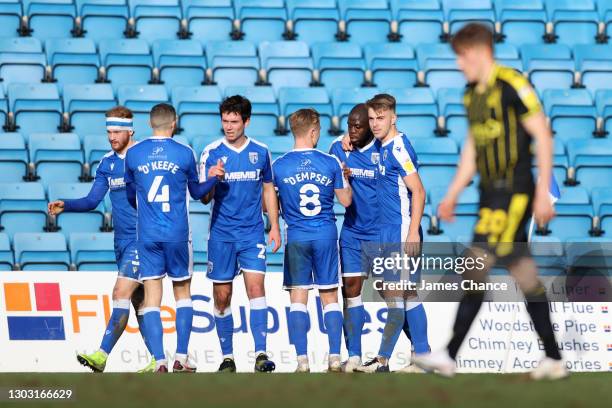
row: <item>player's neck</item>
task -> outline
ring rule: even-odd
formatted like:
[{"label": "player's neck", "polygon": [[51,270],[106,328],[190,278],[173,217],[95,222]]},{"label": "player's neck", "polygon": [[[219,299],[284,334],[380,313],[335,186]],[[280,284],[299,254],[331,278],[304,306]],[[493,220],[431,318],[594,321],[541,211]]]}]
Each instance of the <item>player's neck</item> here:
[{"label": "player's neck", "polygon": [[477,86],[478,90],[483,90],[487,87],[492,75],[495,68],[495,61],[492,59],[483,62],[482,73],[479,80],[478,79]]},{"label": "player's neck", "polygon": [[131,139],[127,145],[122,149],[121,150],[116,152],[118,155],[123,156],[124,156],[129,148],[135,144],[134,140]]},{"label": "player's neck", "polygon": [[373,134],[370,134],[362,140],[359,141],[356,145],[357,148],[361,149],[370,144],[374,138]]},{"label": "player's neck", "polygon": [[225,139],[228,144],[235,148],[240,148],[246,143],[247,139],[246,135],[243,134],[243,135],[236,139],[232,141],[228,140],[227,138]]},{"label": "player's neck", "polygon": [[394,125],[389,132],[381,141],[383,144],[387,143],[397,136],[399,133],[397,130],[397,129]]},{"label": "player's neck", "polygon": [[312,141],[308,140],[305,138],[296,138],[294,144],[294,149],[313,149],[314,147]]},{"label": "player's neck", "polygon": [[156,132],[154,131],[152,136],[155,137],[159,138],[162,137],[171,138],[172,136],[172,134],[168,134],[167,132]]}]

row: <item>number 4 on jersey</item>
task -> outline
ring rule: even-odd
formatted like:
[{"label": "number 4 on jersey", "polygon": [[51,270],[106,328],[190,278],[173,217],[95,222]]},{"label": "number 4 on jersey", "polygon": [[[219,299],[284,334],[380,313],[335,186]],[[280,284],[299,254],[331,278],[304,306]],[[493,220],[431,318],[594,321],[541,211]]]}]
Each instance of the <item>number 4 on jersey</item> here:
[{"label": "number 4 on jersey", "polygon": [[151,186],[149,190],[147,198],[149,202],[158,202],[162,203],[162,212],[170,212],[169,193],[169,186],[165,185],[161,186],[161,191],[158,195],[158,191],[160,190],[160,186],[163,181],[164,176],[155,176],[155,177]]}]

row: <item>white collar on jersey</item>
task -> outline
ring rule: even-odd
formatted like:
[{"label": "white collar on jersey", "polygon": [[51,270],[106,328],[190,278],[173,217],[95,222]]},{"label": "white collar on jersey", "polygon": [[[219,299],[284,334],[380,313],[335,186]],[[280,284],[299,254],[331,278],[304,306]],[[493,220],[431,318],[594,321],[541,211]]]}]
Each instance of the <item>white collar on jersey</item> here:
[{"label": "white collar on jersey", "polygon": [[393,142],[393,141],[399,137],[403,136],[404,134],[402,132],[398,132],[392,139],[382,144],[383,148],[384,147],[388,145]]},{"label": "white collar on jersey", "polygon": [[370,143],[363,147],[358,149],[360,151],[358,152],[363,152],[369,149],[373,146],[376,141],[376,138],[373,137]]},{"label": "white collar on jersey", "polygon": [[246,140],[246,141],[241,147],[237,148],[228,143],[226,139],[224,137],[223,140],[223,144],[228,148],[233,151],[237,153],[241,153],[250,143],[250,138],[249,138],[245,136]]}]

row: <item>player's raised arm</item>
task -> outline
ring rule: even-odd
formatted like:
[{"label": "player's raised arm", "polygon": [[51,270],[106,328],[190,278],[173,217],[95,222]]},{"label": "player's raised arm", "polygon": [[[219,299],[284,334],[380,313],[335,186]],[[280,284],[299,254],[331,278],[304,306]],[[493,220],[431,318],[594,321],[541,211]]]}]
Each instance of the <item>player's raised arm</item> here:
[{"label": "player's raised arm", "polygon": [[[224,170],[224,164],[222,160],[218,159],[216,163],[213,162],[211,157],[210,157],[208,149],[205,149],[201,156],[200,167],[200,181],[204,181],[208,178],[213,177],[218,177],[223,178],[225,173]],[[213,188],[200,199],[203,204],[208,204],[212,200],[214,196],[215,190],[214,185]]]},{"label": "player's raised arm", "polygon": [[198,170],[195,156],[192,155],[189,167],[187,171],[188,183],[188,189],[191,196],[194,200],[200,200],[211,192],[218,181],[223,178],[225,173],[222,165],[211,168],[209,173],[205,180],[201,182],[198,181],[202,179],[198,174]]},{"label": "player's raised arm", "polygon": [[96,208],[104,198],[108,190],[108,182],[106,176],[102,171],[97,171],[93,185],[87,196],[76,199],[60,200],[53,201],[48,204],[48,213],[51,215],[58,215],[64,211],[69,212],[85,212],[90,211]]},{"label": "player's raised arm", "polygon": [[350,206],[352,202],[352,189],[350,185],[345,177],[344,172],[346,165],[338,162],[340,166],[335,170],[334,190],[337,198],[341,205],[343,205],[345,208]]}]

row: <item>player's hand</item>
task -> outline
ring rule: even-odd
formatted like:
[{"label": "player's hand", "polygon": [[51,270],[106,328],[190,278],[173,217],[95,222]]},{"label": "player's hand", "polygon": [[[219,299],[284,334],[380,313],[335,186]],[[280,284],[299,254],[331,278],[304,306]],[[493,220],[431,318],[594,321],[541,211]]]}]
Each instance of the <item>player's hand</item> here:
[{"label": "player's hand", "polygon": [[406,237],[406,241],[404,245],[404,251],[406,256],[412,257],[416,257],[420,255],[421,242],[419,233],[418,232],[409,232],[408,236]]},{"label": "player's hand", "polygon": [[345,164],[347,163],[342,162],[342,169],[344,178],[348,181],[351,175],[351,169]]},{"label": "player's hand", "polygon": [[353,147],[349,137],[348,133],[344,135],[341,141],[341,143],[343,151],[353,151]]},{"label": "player's hand", "polygon": [[58,215],[63,212],[64,208],[64,202],[60,200],[56,200],[58,201],[53,201],[49,203],[48,204],[48,213],[55,216]]},{"label": "player's hand", "polygon": [[455,213],[454,215],[456,204],[456,199],[450,197],[446,197],[439,203],[437,212],[438,214],[438,218],[443,221],[452,222],[455,220]]},{"label": "player's hand", "polygon": [[269,233],[269,237],[268,244],[272,244],[272,242],[274,242],[274,246],[273,247],[272,252],[275,253],[277,252],[281,245],[281,243],[280,230],[278,225],[272,227]]},{"label": "player's hand", "polygon": [[208,177],[216,177],[220,180],[223,180],[225,173],[224,165],[223,160],[219,159],[216,165],[211,167],[209,170]]},{"label": "player's hand", "polygon": [[533,208],[534,218],[538,226],[541,227],[545,226],[555,215],[554,208],[548,193],[545,189],[536,189],[536,194],[534,199]]}]

